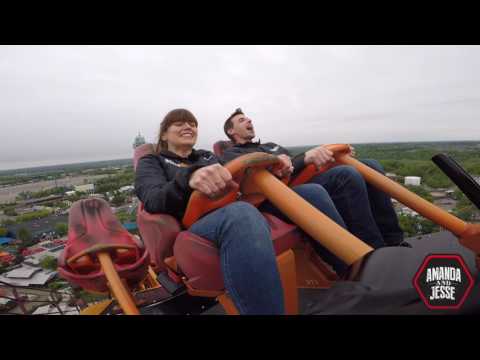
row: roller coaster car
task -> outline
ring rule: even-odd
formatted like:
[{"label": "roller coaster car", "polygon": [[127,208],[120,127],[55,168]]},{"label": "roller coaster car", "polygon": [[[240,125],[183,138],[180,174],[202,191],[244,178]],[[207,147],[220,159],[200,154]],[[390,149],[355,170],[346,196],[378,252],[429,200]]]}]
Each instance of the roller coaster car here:
[{"label": "roller coaster car", "polygon": [[[237,310],[224,288],[217,248],[209,241],[185,230],[206,213],[241,198],[256,205],[266,198],[272,202],[298,226],[288,224],[270,215],[264,214],[270,225],[285,297],[285,307],[288,314],[298,314],[298,287],[329,288],[338,278],[316,255],[303,239],[302,232],[308,233],[351,267],[347,280],[357,280],[371,276],[383,278],[376,282],[389,285],[391,273],[407,274],[403,260],[412,254],[411,249],[385,248],[376,251],[322,214],[301,198],[285,185],[290,179],[278,180],[265,169],[278,164],[278,159],[270,154],[254,153],[237,158],[225,165],[241,188],[234,190],[217,200],[210,200],[197,191],[192,192],[186,212],[181,224],[171,216],[163,214],[148,214],[141,204],[138,209],[137,220],[143,243],[123,229],[112,213],[107,203],[100,199],[82,200],[72,205],[69,222],[69,240],[59,262],[60,275],[90,291],[97,292],[110,291],[125,314],[138,314],[139,297],[150,290],[161,290],[159,298],[167,300],[176,296],[179,289],[186,289],[189,295],[217,299],[223,306],[227,314],[238,314]],[[355,166],[369,183],[384,191],[422,215],[441,225],[459,237],[461,244],[470,249],[476,254],[477,266],[480,252],[480,233],[478,225],[466,223],[438,208],[349,156],[349,146],[340,144],[329,145],[339,163]],[[303,172],[289,184],[303,183],[319,171],[312,166],[307,166]],[[134,168],[140,158],[153,152],[152,144],[145,144],[135,149]],[[398,279],[400,287],[407,283],[411,287],[411,278]],[[107,308],[102,305],[101,309],[94,309],[86,313],[100,313]]]},{"label": "roller coaster car", "polygon": [[[206,213],[236,200],[239,193],[235,190],[218,201],[210,201],[197,192],[192,194],[182,225],[170,215],[162,214],[151,214],[145,211],[142,204],[138,207],[137,222],[143,243],[125,231],[112,214],[107,203],[100,199],[81,200],[73,205],[70,213],[69,240],[59,264],[59,271],[61,276],[91,292],[104,293],[112,289],[112,281],[118,283],[117,292],[123,292],[119,289],[125,284],[128,290],[145,289],[141,282],[148,277],[151,286],[163,287],[173,295],[184,286],[191,296],[216,297],[230,315],[238,312],[225,291],[218,250],[210,241],[184,230]],[[297,286],[308,288],[328,288],[338,277],[318,256],[304,239],[303,233],[294,225],[288,224],[269,214],[263,214],[269,224],[282,282],[287,313],[295,315],[298,311],[298,301]],[[234,179],[240,182],[247,168],[269,166],[274,166],[277,161],[275,157],[265,154],[255,154],[231,163],[229,170],[235,175]],[[139,159],[153,152],[153,144],[145,144],[136,148],[133,161],[135,170]],[[100,258],[111,263],[110,267],[117,271],[120,280],[109,280]],[[242,199],[258,205],[264,198],[255,193]],[[132,297],[125,296],[126,307],[132,308],[135,301]],[[115,294],[118,300],[123,295]],[[282,179],[286,184],[289,179]]]}]

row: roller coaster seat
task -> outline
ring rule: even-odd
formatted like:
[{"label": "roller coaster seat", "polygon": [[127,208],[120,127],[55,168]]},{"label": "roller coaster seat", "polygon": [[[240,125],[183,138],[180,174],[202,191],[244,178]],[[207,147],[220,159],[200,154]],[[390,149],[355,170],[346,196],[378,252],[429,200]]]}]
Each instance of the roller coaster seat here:
[{"label": "roller coaster seat", "polygon": [[125,229],[114,215],[109,205],[105,200],[98,198],[90,198],[75,202],[70,209],[68,240],[64,249],[59,258],[58,269],[60,276],[73,283],[89,291],[99,293],[105,293],[109,291],[107,280],[96,255],[99,252],[109,252],[115,268],[120,278],[125,280],[130,288],[133,288],[146,277],[150,261],[150,257],[142,242]]}]

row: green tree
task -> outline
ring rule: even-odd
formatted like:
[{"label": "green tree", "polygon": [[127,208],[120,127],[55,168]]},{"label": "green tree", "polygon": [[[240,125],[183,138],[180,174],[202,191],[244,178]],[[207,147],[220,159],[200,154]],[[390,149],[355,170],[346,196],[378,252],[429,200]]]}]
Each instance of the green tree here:
[{"label": "green tree", "polygon": [[79,290],[76,295],[77,297],[81,299],[86,303],[88,304],[89,303],[96,302],[108,299],[108,295],[90,293],[84,290]]},{"label": "green tree", "polygon": [[78,191],[73,194],[68,196],[67,199],[70,201],[75,202],[85,197],[87,194],[84,192],[83,192]]},{"label": "green tree", "polygon": [[10,216],[16,216],[18,215],[17,212],[16,212],[14,207],[8,207],[10,208],[5,208],[4,213],[5,215]]},{"label": "green tree", "polygon": [[30,231],[27,228],[23,227],[18,230],[17,237],[18,239],[22,240],[22,242],[26,243],[32,241],[32,235]]},{"label": "green tree", "polygon": [[5,219],[4,221],[3,219],[2,225],[5,226],[11,225],[15,224],[15,221],[11,219]]},{"label": "green tree", "polygon": [[399,223],[406,236],[407,237],[411,237],[417,234],[418,230],[415,225],[415,222],[414,217],[401,214],[400,216],[399,214]]},{"label": "green tree", "polygon": [[59,201],[61,202],[57,202],[55,205],[59,208],[63,210],[67,209],[69,208],[69,204],[68,206],[64,201]]},{"label": "green tree", "polygon": [[24,192],[20,192],[17,196],[16,199],[21,200],[26,200],[31,198],[32,192],[28,191],[22,191]]},{"label": "green tree", "polygon": [[402,214],[399,217],[399,222],[400,226],[405,233],[406,237],[411,237],[417,235],[424,234],[428,234],[434,232],[439,231],[439,226],[435,224],[429,220],[424,218],[420,216],[415,217]]},{"label": "green tree", "polygon": [[440,227],[439,226],[428,219],[422,218],[420,218],[418,224],[419,222],[419,227],[421,235],[422,234],[429,234],[431,233],[440,231]]},{"label": "green tree", "polygon": [[123,194],[119,192],[115,192],[111,202],[114,206],[120,206],[124,204],[126,199],[126,196]]},{"label": "green tree", "polygon": [[55,257],[51,256],[44,256],[40,261],[40,265],[43,269],[48,270],[56,270],[58,266],[57,260]]},{"label": "green tree", "polygon": [[57,290],[67,287],[65,286],[69,286],[64,283],[65,282],[59,281],[55,281],[48,284],[48,288],[52,290]]},{"label": "green tree", "polygon": [[119,221],[122,223],[128,222],[130,217],[128,213],[125,211],[120,211],[115,214]]},{"label": "green tree", "polygon": [[51,214],[51,210],[46,209],[42,210],[35,211],[21,215],[16,218],[16,222],[19,223],[27,222],[33,220],[40,219],[48,216]]},{"label": "green tree", "polygon": [[471,221],[473,217],[478,211],[478,210],[468,198],[457,188],[454,192],[453,196],[458,202],[455,209],[453,213],[458,217],[466,221]]},{"label": "green tree", "polygon": [[424,188],[425,187],[419,186],[413,186],[407,185],[406,188],[412,192],[418,195],[424,199],[430,202],[433,202],[433,198],[429,191]]},{"label": "green tree", "polygon": [[57,223],[55,226],[55,232],[61,237],[65,236],[68,232],[68,224],[64,223]]}]

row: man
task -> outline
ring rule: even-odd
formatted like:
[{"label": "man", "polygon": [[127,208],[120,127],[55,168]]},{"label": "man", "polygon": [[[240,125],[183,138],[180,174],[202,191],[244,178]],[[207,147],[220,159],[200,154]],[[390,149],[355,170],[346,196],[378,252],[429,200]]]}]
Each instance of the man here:
[{"label": "man", "polygon": [[[358,171],[351,166],[339,165],[321,174],[315,176],[308,182],[323,186],[328,193],[350,232],[374,248],[379,248],[385,246],[409,246],[403,242],[403,232],[399,225],[398,220],[389,196],[366,183]],[[243,154],[254,152],[267,152],[278,156],[286,167],[291,167],[293,179],[306,165],[313,164],[319,169],[326,164],[335,161],[333,153],[323,146],[319,146],[299,155],[292,159],[289,152],[278,144],[254,142],[255,132],[252,121],[240,109],[238,109],[225,121],[224,128],[225,133],[234,145],[224,151],[223,158],[227,162]],[[383,173],[383,169],[377,160],[360,160],[364,163],[379,172]]]}]

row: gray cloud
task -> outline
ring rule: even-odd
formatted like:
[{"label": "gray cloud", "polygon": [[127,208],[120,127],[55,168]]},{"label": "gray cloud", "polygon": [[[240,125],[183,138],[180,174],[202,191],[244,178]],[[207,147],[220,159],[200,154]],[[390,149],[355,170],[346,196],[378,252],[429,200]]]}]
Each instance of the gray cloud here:
[{"label": "gray cloud", "polygon": [[241,106],[253,120],[259,137],[289,146],[307,144],[338,142],[425,141],[467,139],[478,140],[480,74],[477,70],[480,59],[480,46],[0,46],[0,114],[2,134],[0,145],[0,169],[24,166],[130,157],[133,138],[139,131],[150,141],[155,141],[159,123],[166,112],[177,107],[190,108],[201,122],[198,147],[211,149],[213,142],[224,137],[222,130],[223,121],[236,107]]}]

